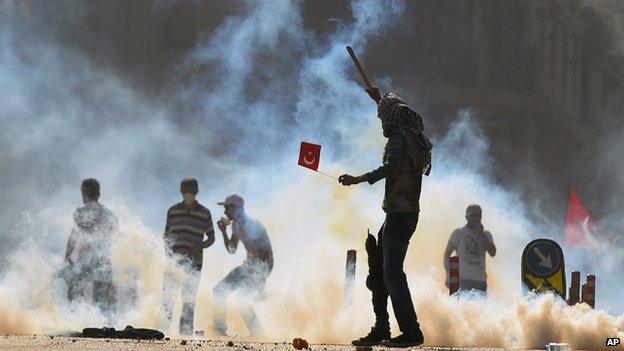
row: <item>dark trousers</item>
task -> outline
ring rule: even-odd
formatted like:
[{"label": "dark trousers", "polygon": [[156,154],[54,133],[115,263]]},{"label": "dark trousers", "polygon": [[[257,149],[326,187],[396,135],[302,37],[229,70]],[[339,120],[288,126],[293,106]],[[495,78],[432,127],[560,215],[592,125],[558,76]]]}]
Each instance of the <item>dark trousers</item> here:
[{"label": "dark trousers", "polygon": [[369,276],[367,280],[367,285],[372,292],[372,301],[376,319],[376,328],[389,329],[389,316],[387,310],[387,301],[390,296],[395,315],[402,333],[412,333],[419,329],[419,325],[412,301],[405,274],[403,270],[403,265],[410,239],[416,227],[418,220],[418,212],[395,212],[386,214],[385,221],[378,233],[378,240],[375,246],[377,250],[373,250],[373,244],[367,239],[367,250],[369,254]]}]

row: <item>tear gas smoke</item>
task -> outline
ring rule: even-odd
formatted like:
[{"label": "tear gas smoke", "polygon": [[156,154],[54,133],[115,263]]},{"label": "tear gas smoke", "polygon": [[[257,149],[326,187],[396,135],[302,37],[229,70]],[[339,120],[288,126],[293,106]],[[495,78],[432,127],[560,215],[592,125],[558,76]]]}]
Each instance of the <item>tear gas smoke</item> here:
[{"label": "tear gas smoke", "polygon": [[[0,285],[0,333],[46,332],[100,325],[106,322],[95,308],[85,303],[69,304],[64,297],[66,287],[53,277],[62,264],[65,243],[72,225],[71,213],[80,202],[80,179],[95,176],[102,185],[101,202],[119,216],[120,231],[113,243],[114,278],[119,283],[121,306],[113,322],[160,328],[165,316],[161,310],[162,272],[172,264],[165,256],[161,236],[167,207],[181,198],[177,188],[181,178],[192,175],[200,181],[198,199],[218,218],[223,210],[214,203],[233,192],[246,198],[248,212],[265,224],[274,247],[275,268],[267,283],[268,300],[255,305],[268,340],[282,340],[301,335],[314,342],[345,342],[366,331],[374,319],[364,281],[366,274],[364,244],[366,228],[376,231],[384,219],[380,207],[382,185],[346,188],[295,166],[299,141],[308,140],[324,144],[322,169],[331,174],[364,172],[378,164],[384,141],[373,104],[350,75],[352,68],[344,47],[347,42],[359,48],[398,22],[404,7],[400,1],[352,1],[353,20],[330,35],[329,45],[317,46],[317,38],[303,26],[299,2],[248,2],[242,12],[229,17],[181,64],[182,70],[210,66],[210,74],[197,78],[162,102],[146,97],[113,72],[99,68],[75,51],[28,33],[35,24],[22,23],[7,6],[0,15],[0,82],[8,93],[0,103],[2,166],[3,223],[16,212],[11,207],[28,208],[13,231],[0,234],[2,242],[18,241],[8,254]],[[447,134],[437,138],[432,175],[424,180],[420,220],[405,265],[415,305],[428,344],[541,347],[552,340],[568,342],[575,348],[601,348],[605,337],[623,336],[624,318],[579,306],[569,308],[550,295],[520,297],[519,266],[522,247],[545,229],[532,226],[518,197],[492,184],[488,177],[488,146],[471,111],[462,110]],[[462,225],[465,207],[472,202],[483,205],[485,227],[493,233],[499,255],[488,260],[489,300],[466,296],[459,300],[447,297],[441,256],[451,230]],[[213,247],[206,249],[196,312],[196,330],[211,330],[212,287],[244,258],[242,252],[228,256],[219,237]],[[355,300],[352,310],[342,310],[345,251],[352,247],[359,251]],[[614,314],[624,311],[614,293],[598,297],[598,304]],[[247,335],[240,315],[230,310],[230,330],[236,335]]]}]

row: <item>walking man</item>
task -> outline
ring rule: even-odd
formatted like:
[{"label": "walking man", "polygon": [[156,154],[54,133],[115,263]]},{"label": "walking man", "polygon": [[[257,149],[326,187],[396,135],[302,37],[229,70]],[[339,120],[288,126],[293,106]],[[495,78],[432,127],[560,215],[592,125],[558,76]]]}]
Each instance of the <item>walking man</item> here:
[{"label": "walking man", "polygon": [[74,216],[74,226],[68,239],[65,258],[68,265],[63,275],[68,285],[68,297],[71,302],[81,298],[86,298],[85,293],[88,285],[93,284],[93,291],[92,300],[109,319],[114,299],[112,281],[111,244],[113,237],[118,230],[118,219],[111,211],[98,202],[100,195],[100,184],[95,178],[84,179],[81,185],[81,192],[84,205],[76,209]]},{"label": "walking man", "polygon": [[[369,275],[367,279],[367,286],[372,292],[372,300],[376,321],[369,334],[352,342],[355,346],[371,346],[381,344],[388,347],[408,347],[423,344],[424,338],[413,305],[403,266],[410,239],[418,222],[422,175],[428,175],[431,167],[431,144],[423,132],[422,117],[392,92],[387,92],[382,98],[376,86],[366,90],[374,101],[378,104],[378,118],[380,118],[384,137],[388,138],[383,157],[383,165],[371,172],[359,176],[343,175],[339,177],[339,182],[347,186],[367,181],[370,185],[385,178],[385,193],[382,207],[386,214],[385,221],[378,233],[376,242],[373,236],[369,235],[366,242],[369,265]],[[387,300],[389,295],[402,334],[394,338],[390,338],[389,316],[387,310]]]},{"label": "walking man", "polygon": [[[235,291],[239,290],[239,303],[242,307],[245,323],[252,336],[262,335],[261,325],[251,305],[252,298],[259,300],[265,299],[265,282],[273,268],[273,254],[271,244],[265,228],[260,222],[248,216],[244,209],[244,199],[235,194],[229,196],[222,202],[217,203],[224,206],[226,218],[221,218],[218,222],[218,226],[222,234],[226,249],[231,255],[236,252],[239,242],[243,244],[247,252],[246,260],[232,271],[220,282],[216,285],[213,292],[214,300],[213,326],[216,334],[223,336],[227,335],[226,315],[227,311],[226,300],[228,295]],[[227,227],[232,224],[232,233],[229,239],[227,233]]]},{"label": "walking man", "polygon": [[215,241],[213,224],[211,214],[208,209],[197,202],[196,197],[198,193],[198,181],[193,178],[186,178],[181,181],[180,191],[184,200],[171,206],[168,210],[164,235],[165,245],[169,254],[175,257],[177,270],[184,272],[182,279],[177,279],[172,269],[167,269],[164,276],[163,299],[163,307],[169,325],[173,315],[173,305],[178,292],[182,287],[183,306],[179,326],[181,335],[192,335],[194,327],[194,315],[195,303],[201,272],[203,256],[203,249],[211,246]]},{"label": "walking man", "polygon": [[459,288],[462,290],[469,290],[474,289],[485,293],[487,289],[486,258],[485,253],[487,252],[493,258],[496,253],[496,248],[494,244],[492,234],[485,230],[481,222],[482,216],[482,208],[478,205],[474,204],[467,207],[466,212],[466,217],[467,223],[464,227],[454,230],[449,239],[444,255],[444,265],[446,272],[446,285],[449,286],[449,261],[451,254],[455,251],[459,258],[459,275],[460,273]]}]

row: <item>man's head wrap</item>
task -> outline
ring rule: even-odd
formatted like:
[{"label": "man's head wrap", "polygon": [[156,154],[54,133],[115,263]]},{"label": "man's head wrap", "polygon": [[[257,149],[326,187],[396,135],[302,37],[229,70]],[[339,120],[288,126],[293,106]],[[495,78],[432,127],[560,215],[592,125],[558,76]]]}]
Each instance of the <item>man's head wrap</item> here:
[{"label": "man's head wrap", "polygon": [[386,92],[379,103],[378,110],[378,117],[381,119],[383,132],[386,137],[394,133],[398,133],[404,136],[407,146],[407,151],[414,164],[423,174],[428,175],[431,169],[431,153],[432,145],[428,138],[424,133],[424,127],[421,116],[407,105],[400,97],[391,92]]}]

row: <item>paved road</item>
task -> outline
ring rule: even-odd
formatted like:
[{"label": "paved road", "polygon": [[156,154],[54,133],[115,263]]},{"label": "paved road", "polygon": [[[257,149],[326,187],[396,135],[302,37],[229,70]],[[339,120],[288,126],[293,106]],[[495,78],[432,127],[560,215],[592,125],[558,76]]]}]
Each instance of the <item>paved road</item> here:
[{"label": "paved road", "polygon": [[[144,341],[61,337],[53,337],[46,335],[1,335],[0,340],[0,350],[115,350],[132,351],[155,350],[200,350],[223,351],[295,351],[290,342],[274,343],[246,342],[233,340],[228,347],[228,340],[187,340],[177,339],[158,341]],[[348,345],[322,344],[310,344],[311,351],[355,351],[355,347]],[[483,351],[518,350],[520,349],[482,348],[454,348],[432,347],[424,347],[420,348],[413,348],[409,350],[438,351],[446,350],[461,351]],[[375,351],[382,351],[384,348],[374,348]]]}]

